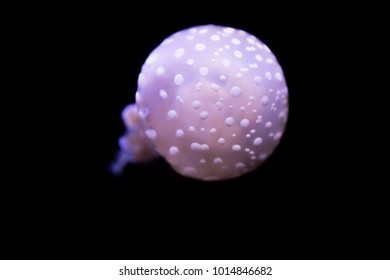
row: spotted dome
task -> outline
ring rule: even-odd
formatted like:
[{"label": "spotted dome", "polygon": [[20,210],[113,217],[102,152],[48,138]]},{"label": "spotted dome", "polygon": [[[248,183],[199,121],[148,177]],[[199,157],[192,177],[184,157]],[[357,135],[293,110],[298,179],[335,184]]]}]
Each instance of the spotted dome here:
[{"label": "spotted dome", "polygon": [[204,25],[182,30],[165,39],[147,58],[139,75],[136,99],[139,120],[145,134],[159,154],[163,156],[177,172],[183,175],[204,180],[217,180],[233,178],[255,169],[271,154],[279,142],[284,131],[288,114],[288,91],[283,72],[276,58],[267,46],[254,36],[242,30],[213,25]]}]

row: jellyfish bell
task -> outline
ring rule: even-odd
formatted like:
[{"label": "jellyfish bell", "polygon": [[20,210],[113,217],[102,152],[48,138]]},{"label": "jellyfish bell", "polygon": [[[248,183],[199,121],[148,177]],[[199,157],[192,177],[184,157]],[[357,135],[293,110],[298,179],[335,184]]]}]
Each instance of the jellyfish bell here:
[{"label": "jellyfish bell", "polygon": [[138,88],[136,94],[136,104],[125,107],[122,116],[128,132],[120,140],[121,151],[112,171],[119,173],[127,162],[145,161],[160,155],[181,175],[203,180],[222,180],[234,178],[256,169],[270,156],[280,141],[284,131],[288,114],[288,90],[282,69],[274,55],[268,47],[254,36],[242,30],[214,25],[205,25],[182,30],[165,39],[147,58],[138,77]]}]

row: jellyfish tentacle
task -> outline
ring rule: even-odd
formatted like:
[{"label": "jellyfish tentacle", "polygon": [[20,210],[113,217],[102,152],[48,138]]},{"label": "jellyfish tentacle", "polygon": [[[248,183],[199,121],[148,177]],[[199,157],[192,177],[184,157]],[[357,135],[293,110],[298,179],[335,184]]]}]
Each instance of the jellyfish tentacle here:
[{"label": "jellyfish tentacle", "polygon": [[128,163],[142,163],[150,161],[158,157],[159,155],[155,149],[153,145],[147,138],[139,121],[136,104],[130,104],[123,109],[122,114],[122,119],[126,128],[126,133],[120,137],[118,143],[121,150],[117,153],[116,160],[111,164],[110,169],[113,174],[120,175],[125,167]]}]

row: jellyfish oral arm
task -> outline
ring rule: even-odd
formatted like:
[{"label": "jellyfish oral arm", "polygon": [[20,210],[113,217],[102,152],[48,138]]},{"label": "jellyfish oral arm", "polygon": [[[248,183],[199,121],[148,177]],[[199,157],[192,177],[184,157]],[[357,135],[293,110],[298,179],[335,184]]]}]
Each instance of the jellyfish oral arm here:
[{"label": "jellyfish oral arm", "polygon": [[126,133],[120,137],[118,142],[120,149],[116,157],[116,161],[111,164],[110,168],[112,173],[117,175],[121,174],[125,166],[130,163],[138,163],[147,162],[152,160],[158,157],[159,155],[152,144],[147,138],[143,129],[140,125],[136,104],[130,104],[123,109],[122,114],[122,119],[124,124],[126,128]]}]

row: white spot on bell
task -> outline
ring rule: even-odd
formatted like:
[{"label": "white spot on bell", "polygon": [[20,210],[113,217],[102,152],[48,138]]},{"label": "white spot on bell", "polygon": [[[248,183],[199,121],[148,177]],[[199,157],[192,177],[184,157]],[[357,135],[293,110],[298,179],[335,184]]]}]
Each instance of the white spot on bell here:
[{"label": "white spot on bell", "polygon": [[165,68],[161,66],[159,66],[156,70],[156,75],[158,76],[162,76],[165,72]]},{"label": "white spot on bell", "polygon": [[235,57],[236,56],[238,58],[242,58],[242,56],[243,56],[241,51],[237,50],[236,49],[233,53]]},{"label": "white spot on bell", "polygon": [[168,119],[172,120],[173,119],[177,118],[177,112],[175,110],[171,110],[169,111],[168,111],[167,115]]},{"label": "white spot on bell", "polygon": [[276,72],[275,75],[275,79],[278,81],[282,81],[282,76],[280,72]]},{"label": "white spot on bell", "polygon": [[162,99],[166,99],[167,97],[167,92],[165,90],[161,89],[159,92],[159,94]]},{"label": "white spot on bell", "polygon": [[147,107],[143,107],[139,109],[138,112],[138,116],[143,119],[144,119],[148,116],[149,112],[149,109]]},{"label": "white spot on bell", "polygon": [[231,65],[231,61],[228,59],[223,59],[223,61],[222,62],[225,67],[230,67]]},{"label": "white spot on bell", "polygon": [[156,53],[152,53],[152,54],[148,56],[147,60],[145,62],[146,64],[150,64],[154,63],[157,59],[157,57],[158,57]]},{"label": "white spot on bell", "polygon": [[179,48],[174,52],[174,56],[177,58],[179,58],[183,56],[185,52],[184,48]]},{"label": "white spot on bell", "polygon": [[225,27],[223,30],[224,33],[228,34],[232,34],[234,32],[234,28],[229,27]]},{"label": "white spot on bell", "polygon": [[142,101],[142,97],[140,93],[140,92],[137,91],[135,95],[136,104],[137,103],[141,103]]},{"label": "white spot on bell", "polygon": [[268,104],[269,100],[268,96],[264,96],[263,98],[262,96],[261,103],[265,106]]},{"label": "white spot on bell", "polygon": [[176,74],[174,77],[174,83],[179,86],[179,85],[183,84],[184,80],[184,79],[183,75],[179,74]]},{"label": "white spot on bell", "polygon": [[262,138],[260,137],[258,137],[254,139],[253,144],[253,145],[257,146],[261,144],[262,142]]},{"label": "white spot on bell", "polygon": [[209,70],[207,67],[201,67],[199,70],[199,74],[203,76],[206,76],[208,74]]},{"label": "white spot on bell", "polygon": [[231,40],[233,44],[238,45],[241,43],[239,39],[235,38],[234,38]]},{"label": "white spot on bell", "polygon": [[156,139],[157,135],[157,132],[153,129],[149,129],[145,130],[145,135],[151,140]]},{"label": "white spot on bell", "polygon": [[197,172],[195,168],[191,167],[184,167],[182,171],[182,173],[188,176],[196,176]]},{"label": "white spot on bell", "polygon": [[217,101],[216,104],[218,110],[221,111],[223,108],[223,103],[221,101]]},{"label": "white spot on bell", "polygon": [[248,127],[249,125],[249,120],[247,119],[242,119],[240,123],[241,127]]},{"label": "white spot on bell", "polygon": [[230,92],[233,97],[237,97],[240,96],[241,92],[241,88],[236,86],[235,86],[231,88]]},{"label": "white spot on bell", "polygon": [[241,146],[237,144],[236,144],[232,146],[232,150],[235,151],[240,151],[241,150]]},{"label": "white spot on bell", "polygon": [[184,135],[184,131],[181,129],[177,129],[176,132],[176,136],[179,137],[183,137]]},{"label": "white spot on bell", "polygon": [[206,144],[201,144],[194,142],[193,142],[190,147],[191,147],[192,150],[197,151],[205,151],[209,150],[209,146]]},{"label": "white spot on bell", "polygon": [[195,49],[198,51],[202,51],[206,49],[206,48],[205,44],[201,43],[199,43],[195,45]]},{"label": "white spot on bell", "polygon": [[212,89],[216,91],[219,89],[219,85],[214,83],[212,83],[211,86]]},{"label": "white spot on bell", "polygon": [[240,162],[236,164],[235,169],[240,172],[241,170],[242,172],[245,168],[246,167],[244,163]]},{"label": "white spot on bell", "polygon": [[260,55],[256,55],[255,57],[257,61],[261,62],[262,60],[263,62],[263,57]]},{"label": "white spot on bell", "polygon": [[199,100],[195,100],[192,104],[193,109],[197,110],[198,109],[202,106],[202,104]]},{"label": "white spot on bell", "polygon": [[179,153],[179,149],[175,146],[171,146],[169,149],[169,154],[172,155],[177,155]]},{"label": "white spot on bell", "polygon": [[213,35],[210,37],[212,41],[219,41],[220,40],[220,36],[213,34],[215,35]]},{"label": "white spot on bell", "polygon": [[260,85],[262,80],[263,79],[259,76],[255,76],[254,79],[255,84]]},{"label": "white spot on bell", "polygon": [[203,120],[207,119],[208,116],[208,112],[206,111],[202,111],[200,114],[200,118]]},{"label": "white spot on bell", "polygon": [[282,136],[282,132],[278,131],[280,132],[276,132],[276,134],[275,134],[273,139],[276,141],[278,141]]},{"label": "white spot on bell", "polygon": [[228,126],[232,126],[234,122],[234,121],[233,117],[227,117],[225,120],[225,124]]}]

